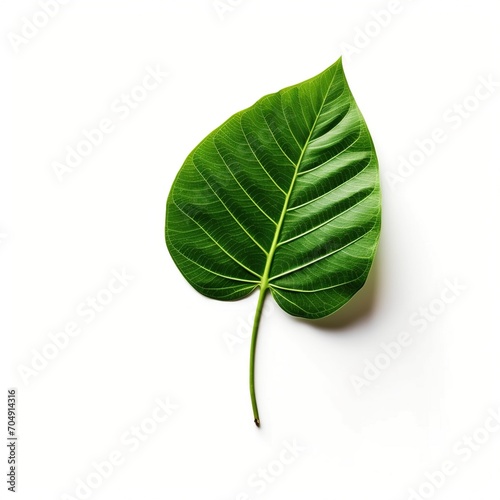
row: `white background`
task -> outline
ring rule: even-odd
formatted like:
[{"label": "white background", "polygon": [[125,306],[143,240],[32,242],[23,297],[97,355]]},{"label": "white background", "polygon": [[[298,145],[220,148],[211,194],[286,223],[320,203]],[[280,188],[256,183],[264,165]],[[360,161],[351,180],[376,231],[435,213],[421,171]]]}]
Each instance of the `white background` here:
[{"label": "white background", "polygon": [[[90,0],[70,2],[16,52],[12,39],[41,8],[32,0],[2,0],[0,14],[2,71],[0,235],[2,321],[2,437],[5,433],[6,387],[18,388],[18,497],[22,500],[76,498],[75,485],[93,472],[92,464],[119,450],[125,461],[91,493],[91,499],[232,499],[258,498],[281,499],[404,500],[448,459],[457,471],[426,498],[491,500],[500,494],[500,432],[479,432],[490,412],[499,410],[498,255],[500,87],[462,120],[451,120],[450,109],[474,95],[481,78],[500,80],[500,3],[492,0],[405,0],[387,26],[373,25],[373,13],[388,8],[389,1],[242,0],[219,16],[211,0]],[[247,384],[249,340],[242,337],[256,297],[233,303],[215,302],[196,293],[179,274],[164,245],[164,207],[169,188],[186,155],[202,138],[233,113],[254,103],[261,96],[318,74],[343,54],[346,75],[378,148],[383,194],[383,230],[377,259],[366,287],[339,313],[318,323],[293,319],[274,305],[261,324],[257,357],[257,388],[262,428],[254,427]],[[116,128],[60,183],[52,167],[106,116]],[[371,382],[357,392],[351,380],[382,352],[381,343],[392,341],[405,330],[413,342]],[[19,371],[71,320],[83,329],[58,355],[26,382]],[[156,397],[167,397],[179,407],[132,453],[120,437],[153,414]],[[77,311],[78,305],[105,288],[114,271],[124,270],[134,278],[89,324]],[[112,108],[113,102],[142,82],[149,65],[170,73],[125,119]],[[436,128],[443,128],[447,138],[395,187],[387,176]],[[431,303],[440,312],[419,331],[409,318]],[[439,302],[448,278],[467,287],[451,304]],[[276,464],[286,441],[305,447],[291,464]],[[489,441],[466,458],[462,438],[474,434]],[[276,476],[263,489],[253,485],[252,477],[270,465]],[[7,472],[7,448],[2,447],[0,470]],[[368,26],[371,33],[363,49],[360,31]]]}]

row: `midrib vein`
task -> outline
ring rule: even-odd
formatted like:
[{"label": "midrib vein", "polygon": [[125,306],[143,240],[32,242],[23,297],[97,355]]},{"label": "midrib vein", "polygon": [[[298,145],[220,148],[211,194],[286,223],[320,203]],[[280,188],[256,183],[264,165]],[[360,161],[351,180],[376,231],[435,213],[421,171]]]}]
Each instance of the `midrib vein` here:
[{"label": "midrib vein", "polygon": [[264,294],[269,284],[269,275],[274,255],[278,246],[278,241],[288,208],[292,192],[298,175],[299,169],[306,151],[310,143],[313,134],[331,88],[335,75],[333,75],[315,119],[300,155],[299,159],[295,165],[295,170],[288,192],[287,192],[283,208],[277,225],[272,243],[268,254],[264,271],[261,280],[260,289],[261,287],[260,293]]}]

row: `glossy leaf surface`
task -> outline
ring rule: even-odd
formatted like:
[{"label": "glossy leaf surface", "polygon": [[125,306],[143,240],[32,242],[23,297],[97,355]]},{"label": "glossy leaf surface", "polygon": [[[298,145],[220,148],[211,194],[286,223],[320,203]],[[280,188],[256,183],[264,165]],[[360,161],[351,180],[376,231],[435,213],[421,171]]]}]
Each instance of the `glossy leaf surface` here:
[{"label": "glossy leaf surface", "polygon": [[267,285],[278,304],[290,314],[307,318],[318,318],[332,313],[346,302],[364,284],[374,256],[380,229],[380,200],[377,159],[368,129],[349,89],[340,60],[315,78],[260,99],[254,106],[236,114],[204,139],[188,156],[173,185],[167,203],[166,242],[175,262],[188,281],[202,294],[220,300],[232,300],[246,296],[261,284]]}]

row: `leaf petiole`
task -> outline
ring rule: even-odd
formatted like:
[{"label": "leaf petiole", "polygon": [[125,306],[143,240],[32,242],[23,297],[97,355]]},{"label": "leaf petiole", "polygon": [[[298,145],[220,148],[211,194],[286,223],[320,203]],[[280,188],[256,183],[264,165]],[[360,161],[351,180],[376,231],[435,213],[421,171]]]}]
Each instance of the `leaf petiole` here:
[{"label": "leaf petiole", "polygon": [[260,421],[255,391],[255,355],[258,332],[264,302],[267,290],[267,284],[261,285],[254,321],[252,332],[250,356],[250,392],[255,424],[260,428]]}]

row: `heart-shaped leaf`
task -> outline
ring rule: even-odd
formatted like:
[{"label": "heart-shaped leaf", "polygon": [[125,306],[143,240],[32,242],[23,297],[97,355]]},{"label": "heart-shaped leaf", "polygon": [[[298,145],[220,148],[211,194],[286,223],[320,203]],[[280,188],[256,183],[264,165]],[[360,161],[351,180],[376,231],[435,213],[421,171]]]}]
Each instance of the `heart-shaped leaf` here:
[{"label": "heart-shaped leaf", "polygon": [[255,422],[260,425],[254,387],[254,371],[256,339],[264,299],[268,289],[282,309],[295,316],[306,318],[321,318],[334,312],[347,302],[364,284],[373,260],[379,238],[381,206],[377,157],[368,129],[349,88],[340,60],[314,78],[262,98],[251,107],[235,114],[209,135],[190,153],[175,179],[167,201],[166,224],[166,244],[177,266],[192,286],[202,294],[218,300],[234,300],[247,296],[259,286],[260,290],[252,337],[250,365],[250,386]]}]

